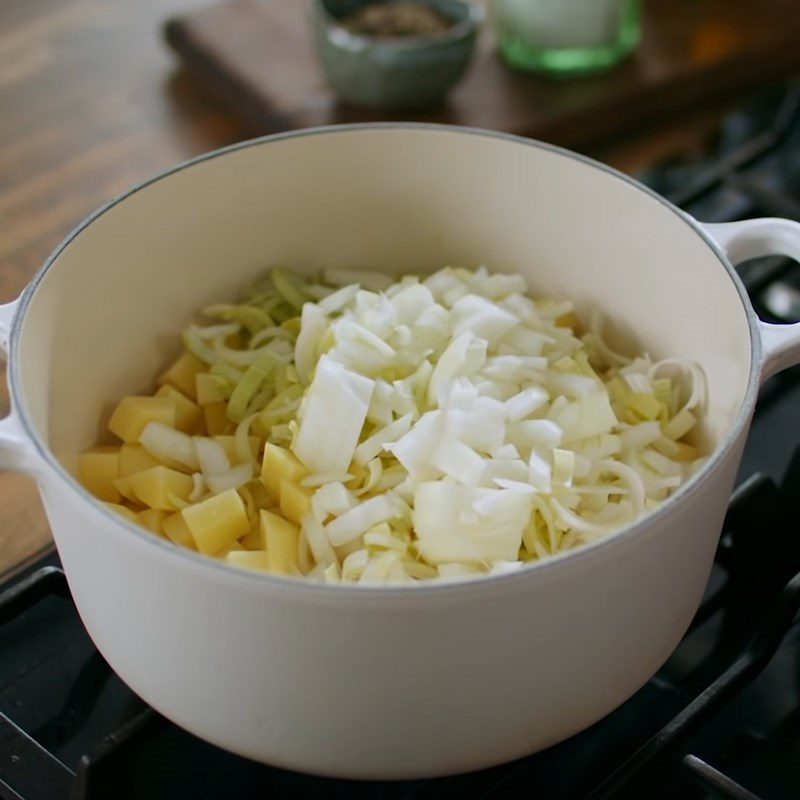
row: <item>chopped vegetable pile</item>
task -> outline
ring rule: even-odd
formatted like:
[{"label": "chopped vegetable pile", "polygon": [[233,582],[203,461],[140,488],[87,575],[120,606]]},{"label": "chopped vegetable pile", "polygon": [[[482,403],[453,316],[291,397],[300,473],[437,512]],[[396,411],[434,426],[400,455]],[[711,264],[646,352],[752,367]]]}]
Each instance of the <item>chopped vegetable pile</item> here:
[{"label": "chopped vegetable pile", "polygon": [[458,578],[512,570],[606,536],[658,505],[699,466],[701,453],[689,441],[705,402],[705,380],[699,366],[687,360],[623,356],[606,345],[597,312],[584,330],[569,301],[531,300],[520,276],[447,268],[425,278],[407,276],[398,281],[379,273],[329,270],[311,282],[277,268],[240,304],[217,304],[202,311],[210,324],[192,325],[183,333],[184,352],[160,377],[155,395],[122,397],[107,425],[121,445],[95,447],[80,456],[79,477],[86,488],[124,517],[177,544],[242,568],[331,582],[375,584]]}]

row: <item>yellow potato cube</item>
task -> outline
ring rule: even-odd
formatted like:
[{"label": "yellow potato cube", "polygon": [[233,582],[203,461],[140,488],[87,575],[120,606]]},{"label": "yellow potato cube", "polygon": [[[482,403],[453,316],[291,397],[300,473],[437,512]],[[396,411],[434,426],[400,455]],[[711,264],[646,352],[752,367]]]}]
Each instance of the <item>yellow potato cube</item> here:
[{"label": "yellow potato cube", "polygon": [[280,510],[284,517],[294,523],[300,525],[304,516],[311,510],[311,498],[313,494],[313,490],[303,487],[285,479],[280,482]]},{"label": "yellow potato cube", "polygon": [[155,396],[173,399],[176,404],[175,428],[189,434],[199,433],[204,426],[204,418],[200,407],[186,396],[173,387],[165,384],[156,392]]},{"label": "yellow potato cube", "polygon": [[260,525],[254,530],[252,530],[240,539],[239,541],[244,548],[249,551],[256,551],[266,549],[266,541]]},{"label": "yellow potato cube", "polygon": [[262,465],[261,480],[272,497],[276,500],[280,498],[281,483],[284,479],[295,483],[308,474],[307,470],[290,450],[267,442],[265,446]]},{"label": "yellow potato cube", "polygon": [[178,512],[164,518],[162,525],[165,535],[175,544],[192,550],[196,550],[195,542],[182,513]]},{"label": "yellow potato cube", "polygon": [[195,375],[208,369],[206,365],[189,352],[184,352],[158,379],[159,384],[170,384],[192,400],[196,400]]},{"label": "yellow potato cube", "polygon": [[226,563],[239,568],[265,572],[270,571],[269,557],[267,552],[263,550],[255,551],[234,550],[225,555],[225,559]]},{"label": "yellow potato cube", "polygon": [[209,555],[218,552],[249,532],[250,526],[244,503],[235,489],[230,489],[183,510],[183,516],[191,532],[198,550]]},{"label": "yellow potato cube", "polygon": [[246,484],[255,504],[259,508],[270,509],[277,506],[277,502],[270,494],[264,485],[260,481],[254,480]]},{"label": "yellow potato cube", "polygon": [[163,536],[163,521],[167,515],[164,511],[156,509],[146,509],[137,513],[139,524],[154,533]]},{"label": "yellow potato cube", "polygon": [[134,523],[139,525],[139,520],[137,514],[132,510],[121,504],[109,502],[105,502],[102,504],[121,516]]},{"label": "yellow potato cube", "polygon": [[232,433],[235,429],[235,424],[227,418],[227,404],[223,401],[202,406],[205,422],[206,430],[209,436],[226,435]]},{"label": "yellow potato cube", "polygon": [[271,512],[262,510],[260,513],[261,525],[266,543],[266,547],[270,572],[281,574],[293,574],[299,570],[297,563],[299,539],[299,528],[281,517]]},{"label": "yellow potato cube", "polygon": [[234,541],[234,542],[217,553],[214,554],[215,557],[221,559],[225,559],[229,553],[234,552],[246,552],[246,550],[238,541]]},{"label": "yellow potato cube", "polygon": [[[241,463],[241,459],[238,458],[235,447],[235,438],[232,434],[227,436],[215,436],[214,439],[222,445],[231,464],[234,465]],[[253,458],[257,460],[261,441],[260,437],[254,436],[249,436],[248,441]]]},{"label": "yellow potato cube", "polygon": [[174,426],[177,412],[177,404],[173,399],[162,397],[126,396],[121,400],[112,414],[108,424],[108,429],[126,443],[137,442],[145,426],[150,422],[160,422],[170,426]]},{"label": "yellow potato cube", "polygon": [[141,502],[136,495],[133,489],[129,476],[114,480],[113,484],[118,493],[127,500],[136,503],[141,504]]},{"label": "yellow potato cube", "polygon": [[222,387],[219,380],[207,372],[200,372],[195,377],[196,400],[201,405],[207,405],[220,402],[226,402],[229,395]]},{"label": "yellow potato cube", "polygon": [[186,502],[194,487],[194,481],[190,476],[164,466],[157,466],[131,475],[128,479],[134,494],[142,503],[152,508],[167,511],[175,511],[179,510],[176,504],[170,499],[170,494]]},{"label": "yellow potato cube", "polygon": [[126,443],[121,446],[119,450],[119,478],[125,478],[134,473],[148,469],[152,467],[161,465],[160,461],[145,450],[142,445]]},{"label": "yellow potato cube", "polygon": [[116,503],[120,500],[120,494],[113,484],[119,474],[120,455],[119,448],[113,447],[96,447],[80,455],[78,461],[78,478],[82,485],[96,497],[107,502]]}]

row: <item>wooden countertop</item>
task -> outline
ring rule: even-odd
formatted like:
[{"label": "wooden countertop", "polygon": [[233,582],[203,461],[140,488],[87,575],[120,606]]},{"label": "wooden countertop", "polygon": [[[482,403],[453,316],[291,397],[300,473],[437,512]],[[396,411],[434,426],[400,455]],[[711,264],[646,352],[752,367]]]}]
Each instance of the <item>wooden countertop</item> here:
[{"label": "wooden countertop", "polygon": [[[98,206],[133,183],[188,157],[264,131],[241,123],[230,113],[212,104],[180,69],[161,41],[160,27],[165,19],[204,5],[203,0],[29,0],[0,3],[0,303],[15,299],[49,253],[77,222]],[[0,473],[0,575],[49,543],[51,537],[34,485],[28,478]],[[630,138],[594,146],[590,153],[631,172],[676,149],[693,149],[720,113],[720,109],[706,109]],[[8,403],[4,380],[0,389],[0,414],[7,413]],[[271,0],[286,3],[300,0]]]},{"label": "wooden countertop", "polygon": [[[174,59],[161,42],[159,28],[165,16],[203,4],[198,0],[28,0],[0,3],[0,303],[16,298],[53,248],[79,220],[121,190],[182,159],[248,137],[237,121],[206,102],[186,76],[174,70]],[[0,574],[50,541],[49,531],[33,481],[7,472],[0,475]],[[2,380],[0,415],[8,409],[6,387]]]}]

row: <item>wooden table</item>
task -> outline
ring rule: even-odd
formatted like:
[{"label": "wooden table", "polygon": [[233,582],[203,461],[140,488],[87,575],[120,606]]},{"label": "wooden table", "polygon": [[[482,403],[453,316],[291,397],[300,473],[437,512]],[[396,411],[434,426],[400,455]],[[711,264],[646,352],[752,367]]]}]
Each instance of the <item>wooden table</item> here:
[{"label": "wooden table", "polygon": [[[0,3],[0,303],[16,297],[56,244],[87,213],[128,186],[186,157],[265,131],[247,128],[209,101],[179,69],[161,41],[159,28],[164,19],[203,4],[203,0],[6,0]],[[0,474],[0,574],[49,543],[49,531],[32,481],[13,474]],[[590,153],[631,172],[671,151],[696,147],[701,133],[711,127],[720,109],[705,109],[690,120],[686,117],[631,139],[595,145]],[[4,381],[0,390],[0,415],[8,410]],[[301,0],[272,0],[287,3]]]},{"label": "wooden table", "polygon": [[[159,27],[165,16],[202,4],[198,0],[43,0],[0,1],[0,303],[15,298],[54,247],[77,222],[103,202],[130,185],[182,159],[247,137],[237,121],[206,102],[186,76],[174,70],[174,60],[160,40]],[[25,477],[0,473],[0,574],[51,540],[34,484]],[[0,413],[6,414],[8,399],[3,380]]]}]

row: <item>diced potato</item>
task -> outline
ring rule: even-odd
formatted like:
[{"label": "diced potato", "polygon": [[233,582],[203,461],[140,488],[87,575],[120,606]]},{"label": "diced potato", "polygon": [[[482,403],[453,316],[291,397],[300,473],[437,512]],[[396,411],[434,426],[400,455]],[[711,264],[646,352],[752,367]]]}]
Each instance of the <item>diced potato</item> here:
[{"label": "diced potato", "polygon": [[171,541],[177,545],[193,550],[197,550],[194,540],[182,513],[178,512],[164,518],[162,525],[164,533]]},{"label": "diced potato", "polygon": [[281,517],[271,512],[262,510],[260,514],[261,525],[266,543],[266,547],[270,572],[281,574],[292,574],[299,570],[297,563],[299,536],[299,528]]},{"label": "diced potato", "polygon": [[202,406],[205,420],[206,430],[209,436],[226,435],[232,433],[235,429],[235,424],[228,419],[227,414],[227,404],[224,402],[219,402]]},{"label": "diced potato", "polygon": [[222,559],[226,558],[229,553],[234,552],[245,552],[246,548],[241,545],[238,541],[235,541],[217,553],[213,554],[217,558]]},{"label": "diced potato", "polygon": [[127,500],[136,503],[141,504],[141,502],[136,495],[130,480],[130,476],[114,479],[113,484],[118,493]]},{"label": "diced potato", "polygon": [[244,503],[235,489],[230,489],[183,510],[183,516],[191,532],[198,550],[208,555],[218,552],[249,532],[250,526]]},{"label": "diced potato", "polygon": [[253,480],[247,484],[249,490],[255,504],[259,508],[269,509],[277,506],[277,500],[273,498],[264,485],[258,480]]},{"label": "diced potato", "polygon": [[189,352],[184,352],[159,378],[158,383],[173,386],[191,399],[196,400],[195,375],[208,369],[206,365]]},{"label": "diced potato", "polygon": [[274,444],[266,443],[264,452],[262,465],[261,480],[273,498],[279,500],[281,481],[286,480],[297,483],[302,477],[308,474],[307,470],[289,450]]},{"label": "diced potato", "polygon": [[156,534],[163,536],[163,521],[167,515],[164,511],[156,509],[146,509],[137,513],[139,524]]},{"label": "diced potato", "polygon": [[220,386],[220,382],[213,376],[206,372],[200,372],[195,377],[196,396],[198,404],[203,405],[227,401],[228,397],[228,393]]},{"label": "diced potato", "polygon": [[311,510],[311,498],[313,495],[313,490],[301,486],[285,479],[280,482],[280,508],[281,512],[287,519],[296,524],[300,525],[304,516]]},{"label": "diced potato", "polygon": [[110,509],[121,516],[136,524],[139,524],[139,520],[137,514],[132,510],[121,504],[109,502],[104,502],[103,504]]},{"label": "diced potato", "polygon": [[112,503],[117,503],[120,499],[120,494],[113,484],[119,475],[120,453],[119,448],[113,447],[96,447],[80,455],[78,462],[78,477],[81,484],[97,498]]},{"label": "diced potato", "polygon": [[225,559],[226,563],[239,568],[265,572],[270,571],[270,565],[268,553],[264,550],[252,551],[239,550],[230,552],[225,555]]},{"label": "diced potato", "polygon": [[177,412],[177,404],[173,399],[164,397],[124,396],[112,414],[108,424],[109,430],[125,442],[132,443],[137,442],[145,426],[150,422],[161,422],[170,426],[174,426]]},{"label": "diced potato", "polygon": [[142,471],[161,464],[159,460],[150,454],[139,444],[126,443],[121,446],[119,450],[119,477],[124,478],[134,473]]},{"label": "diced potato", "polygon": [[259,524],[256,528],[248,533],[239,540],[242,546],[247,550],[254,551],[266,549],[266,541],[264,537],[264,533]]},{"label": "diced potato", "polygon": [[176,402],[176,410],[175,427],[179,430],[189,434],[199,433],[204,425],[204,418],[200,407],[186,396],[170,385],[165,384],[157,391],[155,396],[171,398]]},{"label": "diced potato", "polygon": [[136,497],[144,504],[152,508],[167,511],[175,511],[179,510],[169,496],[171,494],[186,502],[194,487],[194,481],[190,476],[164,466],[156,466],[129,476],[130,484]]},{"label": "diced potato", "polygon": [[[236,465],[242,462],[236,454],[235,443],[235,438],[232,434],[228,436],[215,436],[214,438],[222,445],[231,464]],[[248,440],[252,454],[254,459],[258,459],[258,455],[261,439],[256,436],[249,436]]]}]

